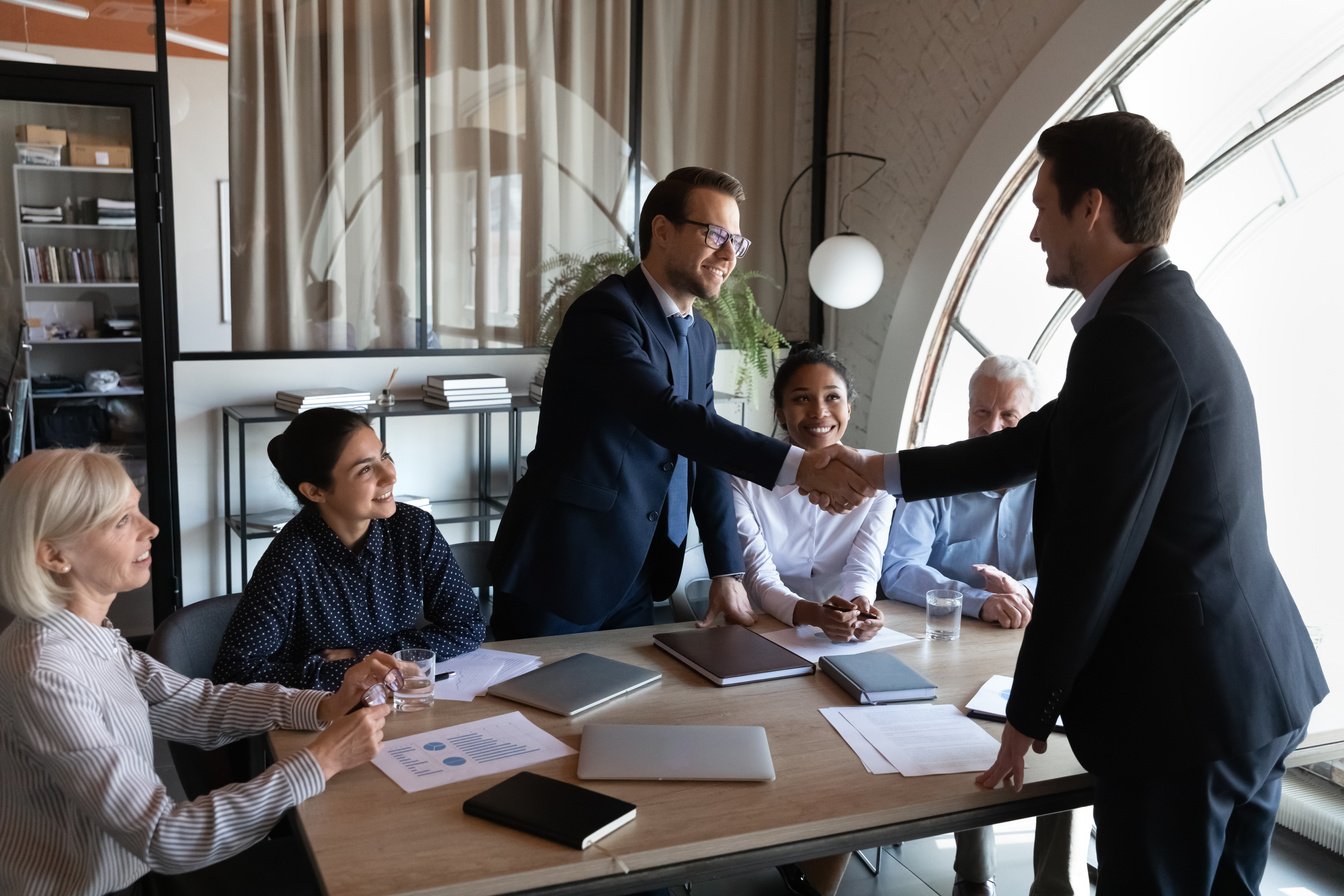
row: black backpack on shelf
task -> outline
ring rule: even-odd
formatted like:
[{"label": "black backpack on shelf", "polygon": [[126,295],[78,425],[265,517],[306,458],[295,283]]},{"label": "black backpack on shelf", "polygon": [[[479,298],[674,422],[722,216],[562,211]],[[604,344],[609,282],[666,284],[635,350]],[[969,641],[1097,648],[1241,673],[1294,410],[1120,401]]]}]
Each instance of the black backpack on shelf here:
[{"label": "black backpack on shelf", "polygon": [[79,448],[109,441],[110,429],[108,415],[97,399],[73,399],[56,402],[43,402],[34,407],[36,448],[60,447]]}]

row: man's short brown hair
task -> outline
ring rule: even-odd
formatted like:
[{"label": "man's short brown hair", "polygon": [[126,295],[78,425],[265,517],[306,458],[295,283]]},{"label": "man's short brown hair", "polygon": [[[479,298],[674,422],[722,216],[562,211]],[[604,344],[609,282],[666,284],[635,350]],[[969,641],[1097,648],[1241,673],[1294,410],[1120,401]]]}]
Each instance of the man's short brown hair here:
[{"label": "man's short brown hair", "polygon": [[1098,189],[1111,205],[1116,233],[1126,243],[1150,246],[1168,242],[1183,192],[1185,166],[1168,133],[1157,128],[1146,117],[1128,112],[1109,112],[1057,124],[1045,130],[1038,139],[1037,152],[1053,165],[1053,180],[1058,190],[1061,212],[1069,214],[1087,190]]},{"label": "man's short brown hair", "polygon": [[661,215],[674,222],[681,223],[684,219],[689,193],[696,188],[708,188],[729,196],[739,203],[745,201],[746,195],[741,183],[733,176],[713,169],[698,167],[683,167],[670,173],[652,188],[641,209],[639,232],[640,258],[646,257],[652,241],[652,225],[655,217]]}]

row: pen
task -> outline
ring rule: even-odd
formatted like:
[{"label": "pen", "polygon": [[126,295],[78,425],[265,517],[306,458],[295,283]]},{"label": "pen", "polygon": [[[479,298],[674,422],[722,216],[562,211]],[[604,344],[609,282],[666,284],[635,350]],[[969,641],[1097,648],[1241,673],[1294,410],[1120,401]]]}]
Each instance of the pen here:
[{"label": "pen", "polygon": [[448,680],[456,677],[458,674],[454,669],[438,673],[435,677],[436,681]]},{"label": "pen", "polygon": [[[843,607],[835,604],[827,603],[822,605],[827,609],[835,610],[842,613],[858,609],[854,606]],[[879,618],[877,614],[872,613],[861,610],[857,610],[857,618],[861,620],[875,620]]]}]

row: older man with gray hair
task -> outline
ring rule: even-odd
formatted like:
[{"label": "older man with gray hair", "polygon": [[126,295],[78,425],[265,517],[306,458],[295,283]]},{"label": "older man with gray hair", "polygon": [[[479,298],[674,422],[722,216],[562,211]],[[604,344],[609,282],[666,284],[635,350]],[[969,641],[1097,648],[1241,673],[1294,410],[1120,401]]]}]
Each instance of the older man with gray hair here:
[{"label": "older man with gray hair", "polygon": [[[886,597],[923,606],[927,590],[954,589],[963,593],[963,614],[1008,628],[1021,628],[1030,621],[1036,584],[1036,569],[1032,526],[1035,480],[1012,488],[900,504],[892,524],[881,582]],[[971,439],[1011,428],[1038,405],[1038,380],[1033,362],[1001,354],[984,358],[969,380],[968,432]],[[1039,818],[1034,859],[1036,877],[1030,896],[1069,896],[1090,891],[1086,873],[1086,850],[1090,825],[1085,813],[1063,813]],[[954,895],[994,894],[994,829],[986,827],[957,832]]]}]

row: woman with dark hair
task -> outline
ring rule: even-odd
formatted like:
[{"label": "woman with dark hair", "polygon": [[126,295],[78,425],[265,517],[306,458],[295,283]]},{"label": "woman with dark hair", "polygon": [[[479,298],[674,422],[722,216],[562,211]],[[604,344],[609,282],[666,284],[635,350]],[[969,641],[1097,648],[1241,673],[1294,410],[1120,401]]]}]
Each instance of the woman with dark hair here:
[{"label": "woman with dark hair", "polygon": [[[744,585],[754,609],[764,610],[788,625],[815,625],[833,641],[870,640],[884,624],[874,603],[896,499],[884,491],[843,516],[829,513],[816,506],[794,486],[779,486],[771,489],[734,477],[732,483],[738,530],[745,558]],[[853,388],[849,373],[836,355],[810,343],[797,346],[779,367],[771,390],[775,414],[787,441],[807,450],[837,444],[844,435],[852,408]],[[834,895],[845,870],[848,852],[778,868],[790,893]]]},{"label": "woman with dark hair", "polygon": [[304,412],[268,444],[268,454],[279,475],[302,505],[299,513],[275,538],[257,565],[226,632],[215,666],[216,679],[244,682],[272,681],[291,686],[336,689],[346,669],[371,652],[417,647],[433,649],[439,661],[478,648],[486,632],[477,600],[432,517],[420,508],[394,502],[395,464],[364,417],[344,409],[321,408]]},{"label": "woman with dark hair", "polygon": [[[380,749],[388,705],[351,712],[394,667],[393,657],[378,653],[352,665],[336,693],[283,688],[273,684],[243,686],[186,678],[129,645],[106,617],[118,593],[146,586],[151,574],[151,544],[159,528],[140,513],[140,495],[116,456],[94,450],[47,449],[22,458],[0,481],[0,516],[7,530],[0,544],[0,607],[15,618],[0,636],[0,893],[91,895],[156,892],[150,872],[172,875],[172,892],[245,892],[294,872],[311,877],[300,852],[264,838],[286,811],[323,790],[331,776],[369,761]],[[321,731],[309,744],[251,779],[178,803],[155,770],[154,737],[165,738],[207,749],[277,728]]]}]

